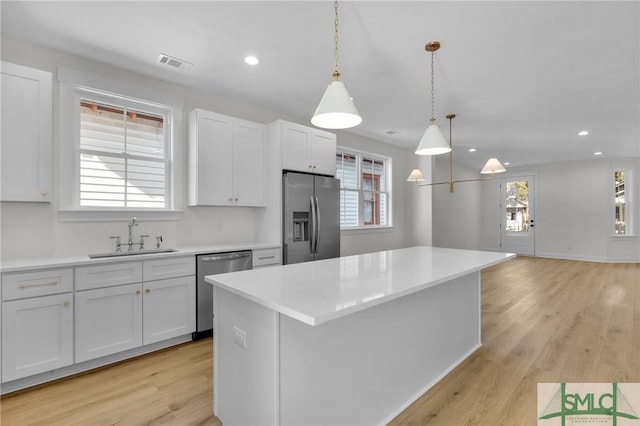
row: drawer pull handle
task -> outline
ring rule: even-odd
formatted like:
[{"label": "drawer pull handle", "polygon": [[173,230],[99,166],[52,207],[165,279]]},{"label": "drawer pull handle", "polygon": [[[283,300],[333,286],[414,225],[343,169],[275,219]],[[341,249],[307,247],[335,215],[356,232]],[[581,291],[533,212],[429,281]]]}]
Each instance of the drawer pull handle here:
[{"label": "drawer pull handle", "polygon": [[49,286],[58,284],[58,281],[50,281],[52,282],[34,283],[20,284],[19,287],[20,289],[24,289],[28,288],[37,287]]},{"label": "drawer pull handle", "polygon": [[272,259],[276,258],[275,257],[275,255],[270,255],[272,256],[265,256],[259,257],[259,260]]}]

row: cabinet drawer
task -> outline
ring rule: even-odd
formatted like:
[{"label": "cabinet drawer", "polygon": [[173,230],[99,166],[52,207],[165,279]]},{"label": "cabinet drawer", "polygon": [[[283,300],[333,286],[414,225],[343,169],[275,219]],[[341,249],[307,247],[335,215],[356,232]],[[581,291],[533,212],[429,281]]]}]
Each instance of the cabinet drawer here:
[{"label": "cabinet drawer", "polygon": [[195,275],[195,256],[188,256],[186,257],[173,257],[162,259],[146,261],[143,262],[143,273],[144,281],[149,281],[186,276]]},{"label": "cabinet drawer", "polygon": [[76,290],[83,290],[127,284],[142,282],[142,262],[126,262],[124,263],[108,264],[95,266],[81,267],[75,269],[75,286]]},{"label": "cabinet drawer", "polygon": [[73,291],[73,269],[56,269],[43,271],[8,274],[2,274],[2,301],[55,294]]},{"label": "cabinet drawer", "polygon": [[253,254],[252,258],[253,260],[252,267],[254,268],[262,266],[271,265],[278,265],[282,263],[281,260],[280,249],[278,246],[277,248],[261,249],[257,250],[253,250]]}]

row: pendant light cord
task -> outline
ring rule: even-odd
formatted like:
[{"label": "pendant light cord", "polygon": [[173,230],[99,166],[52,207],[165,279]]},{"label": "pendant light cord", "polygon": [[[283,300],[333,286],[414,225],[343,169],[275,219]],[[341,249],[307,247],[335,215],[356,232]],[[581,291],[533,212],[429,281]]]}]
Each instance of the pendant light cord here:
[{"label": "pendant light cord", "polygon": [[338,1],[336,0],[334,2],[334,11],[335,15],[334,22],[334,67],[333,76],[336,80],[340,75],[338,68],[338,49],[339,33],[338,28],[339,24],[338,11]]},{"label": "pendant light cord", "polygon": [[431,55],[431,116],[430,123],[435,123],[435,91],[434,86],[435,88],[434,81],[434,53],[432,50]]}]

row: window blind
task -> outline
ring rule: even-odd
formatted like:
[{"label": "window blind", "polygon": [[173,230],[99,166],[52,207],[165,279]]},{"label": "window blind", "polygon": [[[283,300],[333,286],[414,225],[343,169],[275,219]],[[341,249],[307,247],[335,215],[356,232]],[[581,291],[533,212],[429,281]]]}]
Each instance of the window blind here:
[{"label": "window blind", "polygon": [[137,111],[114,105],[101,104],[84,99],[80,103],[80,207],[166,208],[166,196],[167,154],[164,131],[164,116]]}]

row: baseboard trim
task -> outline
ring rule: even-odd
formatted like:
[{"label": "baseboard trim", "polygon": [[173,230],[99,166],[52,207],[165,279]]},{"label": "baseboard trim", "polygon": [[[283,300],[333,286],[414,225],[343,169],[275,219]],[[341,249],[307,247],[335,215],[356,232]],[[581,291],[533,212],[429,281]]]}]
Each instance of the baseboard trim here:
[{"label": "baseboard trim", "polygon": [[542,252],[544,253],[537,253],[535,257],[548,258],[571,260],[592,262],[605,263],[640,263],[640,258],[616,257],[589,256],[585,255],[573,254],[560,253]]}]

